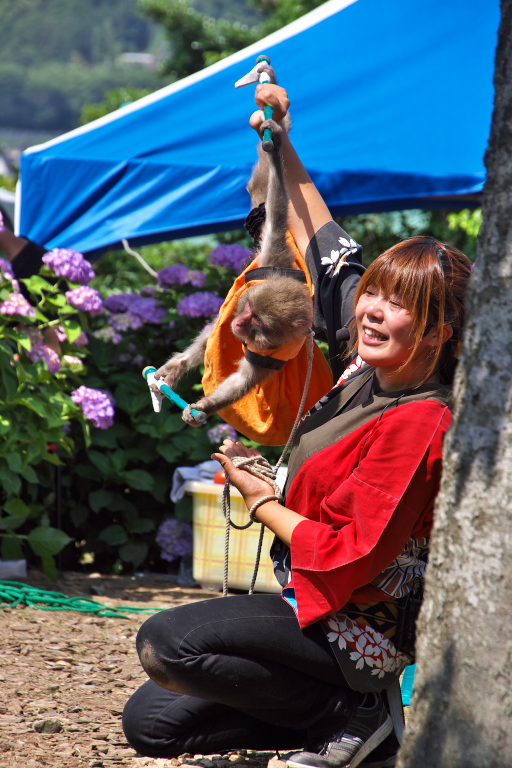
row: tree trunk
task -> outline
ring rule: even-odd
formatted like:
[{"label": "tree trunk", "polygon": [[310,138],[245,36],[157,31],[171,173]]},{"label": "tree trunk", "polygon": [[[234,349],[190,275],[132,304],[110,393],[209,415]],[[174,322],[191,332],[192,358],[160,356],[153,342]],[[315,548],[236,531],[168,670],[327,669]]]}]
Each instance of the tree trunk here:
[{"label": "tree trunk", "polygon": [[418,672],[412,706],[398,768],[507,768],[512,765],[512,304],[512,0],[503,0],[495,78],[496,96],[490,144],[486,157],[488,176],[484,194],[483,225],[478,244],[477,265],[470,284],[464,348],[455,386],[455,422],[445,444],[445,472],[437,505],[425,600],[419,622]]}]

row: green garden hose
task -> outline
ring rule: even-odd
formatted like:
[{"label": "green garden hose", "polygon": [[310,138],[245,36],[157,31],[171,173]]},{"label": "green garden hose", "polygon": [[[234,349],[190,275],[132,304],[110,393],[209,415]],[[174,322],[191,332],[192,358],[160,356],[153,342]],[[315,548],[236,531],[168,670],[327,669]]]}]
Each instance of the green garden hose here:
[{"label": "green garden hose", "polygon": [[126,613],[140,614],[153,613],[166,609],[160,608],[143,608],[123,606],[118,606],[111,608],[87,597],[68,597],[60,593],[38,589],[28,585],[16,582],[0,580],[0,604],[7,603],[9,608],[13,608],[19,605],[25,605],[44,610],[66,610],[106,617],[127,618]]}]

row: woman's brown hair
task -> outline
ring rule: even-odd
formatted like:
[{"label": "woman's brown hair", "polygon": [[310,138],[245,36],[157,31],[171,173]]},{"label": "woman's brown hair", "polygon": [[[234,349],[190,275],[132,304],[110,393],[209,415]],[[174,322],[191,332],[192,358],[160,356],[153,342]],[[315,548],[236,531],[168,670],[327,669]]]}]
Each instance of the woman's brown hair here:
[{"label": "woman's brown hair", "polygon": [[[440,242],[431,236],[415,236],[401,242],[387,250],[374,261],[362,276],[355,299],[356,303],[370,285],[396,298],[411,315],[413,319],[414,346],[404,366],[414,357],[426,333],[435,327],[439,343],[432,348],[432,360],[425,381],[438,369],[442,383],[452,384],[465,318],[464,300],[468,281],[471,273],[471,262],[465,255],[452,246]],[[443,344],[443,328],[447,325],[453,329],[453,335]]]}]

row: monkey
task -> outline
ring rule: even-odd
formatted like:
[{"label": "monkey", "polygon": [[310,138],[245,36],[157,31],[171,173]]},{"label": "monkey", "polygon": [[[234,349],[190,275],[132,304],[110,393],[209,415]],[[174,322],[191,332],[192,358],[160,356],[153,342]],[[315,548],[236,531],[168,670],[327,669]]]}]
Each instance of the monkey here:
[{"label": "monkey", "polygon": [[[286,361],[297,354],[307,336],[312,334],[313,312],[312,298],[303,272],[293,268],[295,256],[287,240],[288,206],[288,194],[285,181],[282,153],[282,135],[290,126],[289,117],[279,123],[270,119],[262,123],[261,132],[268,127],[273,132],[274,149],[266,153],[259,147],[259,157],[248,186],[254,208],[264,201],[266,214],[259,247],[256,252],[256,270],[250,269],[246,272],[246,285],[241,292],[230,327],[231,333],[246,347],[246,354],[236,363],[236,369],[215,388],[184,410],[183,419],[192,426],[201,426],[192,416],[192,408],[203,411],[209,416],[243,398],[255,387],[276,374]],[[173,389],[185,373],[203,363],[212,328],[207,326],[184,352],[176,353],[155,373],[155,378],[163,378]],[[284,348],[289,354],[283,362],[279,353]],[[257,269],[265,269],[263,276]],[[229,423],[229,415],[222,415]],[[274,350],[278,359],[271,357]]]}]

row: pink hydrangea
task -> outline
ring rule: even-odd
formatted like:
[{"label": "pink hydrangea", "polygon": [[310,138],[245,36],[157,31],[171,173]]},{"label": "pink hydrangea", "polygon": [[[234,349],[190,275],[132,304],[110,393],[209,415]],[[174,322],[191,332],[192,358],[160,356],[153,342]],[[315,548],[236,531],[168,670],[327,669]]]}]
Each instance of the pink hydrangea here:
[{"label": "pink hydrangea", "polygon": [[18,315],[31,317],[35,317],[36,313],[34,309],[21,293],[13,292],[6,300],[0,303],[0,314],[9,315]]}]

